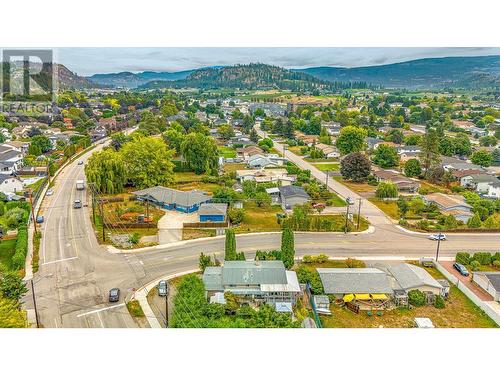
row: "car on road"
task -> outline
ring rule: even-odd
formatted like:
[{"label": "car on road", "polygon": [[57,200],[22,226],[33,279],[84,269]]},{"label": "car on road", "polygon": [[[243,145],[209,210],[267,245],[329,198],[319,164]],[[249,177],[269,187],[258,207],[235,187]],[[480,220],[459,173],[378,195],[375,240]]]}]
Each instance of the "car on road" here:
[{"label": "car on road", "polygon": [[167,296],[168,290],[168,286],[166,281],[164,280],[162,280],[158,283],[157,288],[158,292],[158,296],[163,297]]},{"label": "car on road", "polygon": [[75,200],[73,206],[73,208],[77,209],[82,208],[82,204],[81,200]]},{"label": "car on road", "polygon": [[46,193],[47,196],[49,196],[53,195],[54,192],[53,189],[48,189]]},{"label": "car on road", "polygon": [[350,197],[348,197],[347,196],[346,201],[349,205],[354,205],[354,199]]},{"label": "car on road", "polygon": [[118,288],[112,288],[109,292],[109,302],[118,302],[120,298],[120,289]]},{"label": "car on road", "polygon": [[445,234],[431,234],[428,238],[431,240],[437,241],[438,240],[445,240],[447,239]]},{"label": "car on road", "polygon": [[469,276],[469,273],[466,267],[463,265],[459,263],[454,263],[453,266],[462,276]]},{"label": "car on road", "polygon": [[36,217],[36,222],[40,224],[41,223],[43,223],[44,219],[45,218],[41,215]]},{"label": "car on road", "polygon": [[82,160],[78,161],[77,165],[78,164],[79,165],[83,165],[83,161]]}]

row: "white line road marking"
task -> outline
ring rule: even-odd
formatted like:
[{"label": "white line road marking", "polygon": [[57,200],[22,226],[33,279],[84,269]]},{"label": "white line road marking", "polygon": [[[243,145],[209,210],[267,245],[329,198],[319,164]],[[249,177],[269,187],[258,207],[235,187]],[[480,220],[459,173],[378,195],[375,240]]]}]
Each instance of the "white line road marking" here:
[{"label": "white line road marking", "polygon": [[64,258],[62,259],[46,262],[42,263],[42,265],[44,265],[56,263],[70,260],[77,259],[79,258],[75,256],[75,257]]},{"label": "white line road marking", "polygon": [[97,312],[97,315],[98,317],[102,328],[106,328],[104,326],[104,324],[102,320],[99,312]]},{"label": "white line road marking", "polygon": [[119,307],[125,306],[125,303],[121,303],[121,304],[116,305],[102,308],[94,310],[84,313],[77,315],[77,317],[80,317],[96,313],[107,310],[112,309]]}]

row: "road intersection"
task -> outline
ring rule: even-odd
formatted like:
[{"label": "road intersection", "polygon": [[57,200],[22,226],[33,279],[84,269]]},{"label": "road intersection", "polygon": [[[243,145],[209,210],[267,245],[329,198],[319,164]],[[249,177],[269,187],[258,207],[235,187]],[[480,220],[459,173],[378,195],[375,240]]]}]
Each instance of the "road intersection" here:
[{"label": "road intersection", "polygon": [[[40,325],[44,327],[137,327],[123,303],[139,288],[159,278],[188,271],[197,267],[200,252],[217,255],[220,260],[223,256],[224,237],[217,237],[178,242],[144,249],[112,251],[98,243],[91,223],[87,192],[75,190],[76,180],[85,179],[83,166],[76,162],[88,160],[92,152],[102,149],[103,145],[98,146],[66,166],[54,182],[54,195],[44,198],[41,209],[46,218],[42,226],[42,238],[40,250],[40,268],[34,279]],[[335,232],[321,233],[295,233],[296,255],[324,253],[333,257],[386,257],[396,256],[412,258],[435,255],[436,243],[428,240],[426,235],[405,231],[397,227],[377,208],[365,200],[362,206],[362,214],[368,217],[373,226],[372,230],[357,234],[353,233],[344,234]],[[500,237],[495,234],[464,234],[451,234],[447,242],[441,244],[440,256],[453,256],[458,251],[498,251]],[[237,236],[237,248],[251,257],[258,250],[277,249],[280,245],[281,233],[256,233]],[[118,286],[122,292],[120,303],[108,304],[108,290]],[[341,185],[331,185],[339,195],[357,197],[353,192],[341,190],[348,189]],[[83,209],[72,209],[73,199],[81,199],[84,204]],[[26,309],[32,309],[31,294],[25,298]],[[293,160],[295,155],[287,152],[287,157],[301,166],[299,161]],[[315,170],[312,174],[321,180],[321,171]]]}]

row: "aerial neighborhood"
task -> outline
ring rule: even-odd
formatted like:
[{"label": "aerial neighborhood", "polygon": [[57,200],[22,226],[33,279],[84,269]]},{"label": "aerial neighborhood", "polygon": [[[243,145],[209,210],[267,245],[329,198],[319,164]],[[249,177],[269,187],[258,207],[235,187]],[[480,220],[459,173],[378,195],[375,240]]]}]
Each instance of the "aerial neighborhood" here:
[{"label": "aerial neighborhood", "polygon": [[[83,78],[86,87],[62,87],[50,114],[8,113],[0,115],[0,255],[2,281],[14,274],[17,281],[34,274],[41,281],[16,297],[11,326],[79,327],[116,326],[200,328],[245,327],[287,328],[394,327],[499,327],[500,255],[496,234],[500,233],[500,108],[497,91],[436,88],[394,87],[370,82],[326,80],[305,72],[254,63],[198,70],[179,80],[128,81],[106,73]],[[35,288],[54,299],[54,305],[36,304]],[[72,293],[62,293],[61,276]],[[67,312],[66,304],[79,307]]]}]

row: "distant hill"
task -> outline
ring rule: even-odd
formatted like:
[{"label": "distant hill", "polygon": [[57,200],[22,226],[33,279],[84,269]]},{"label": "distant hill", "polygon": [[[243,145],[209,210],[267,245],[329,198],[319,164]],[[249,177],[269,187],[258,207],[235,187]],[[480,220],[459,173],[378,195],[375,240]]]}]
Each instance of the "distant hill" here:
[{"label": "distant hill", "polygon": [[186,71],[172,72],[161,72],[145,71],[140,73],[124,72],[117,73],[97,74],[88,77],[89,80],[95,83],[114,87],[129,88],[135,88],[141,85],[143,85],[151,81],[165,81],[180,80],[184,79],[194,72],[196,70],[184,70]]},{"label": "distant hill", "polygon": [[294,71],[275,66],[257,63],[252,64],[229,66],[218,68],[208,68],[196,70],[183,79],[175,81],[161,81],[157,80],[149,82],[139,87],[141,89],[174,88],[182,88],[187,87],[205,89],[230,88],[237,89],[271,89],[294,90],[311,90],[320,89],[333,90],[341,86],[341,84],[324,81],[306,73]]},{"label": "distant hill", "polygon": [[386,65],[350,68],[328,67],[315,67],[295,70],[295,71],[309,74],[319,79],[332,82],[350,82],[361,81],[390,88],[432,88],[455,87],[473,88],[484,87],[498,87],[500,83],[500,56],[480,56],[476,57],[458,57],[428,58]]}]

